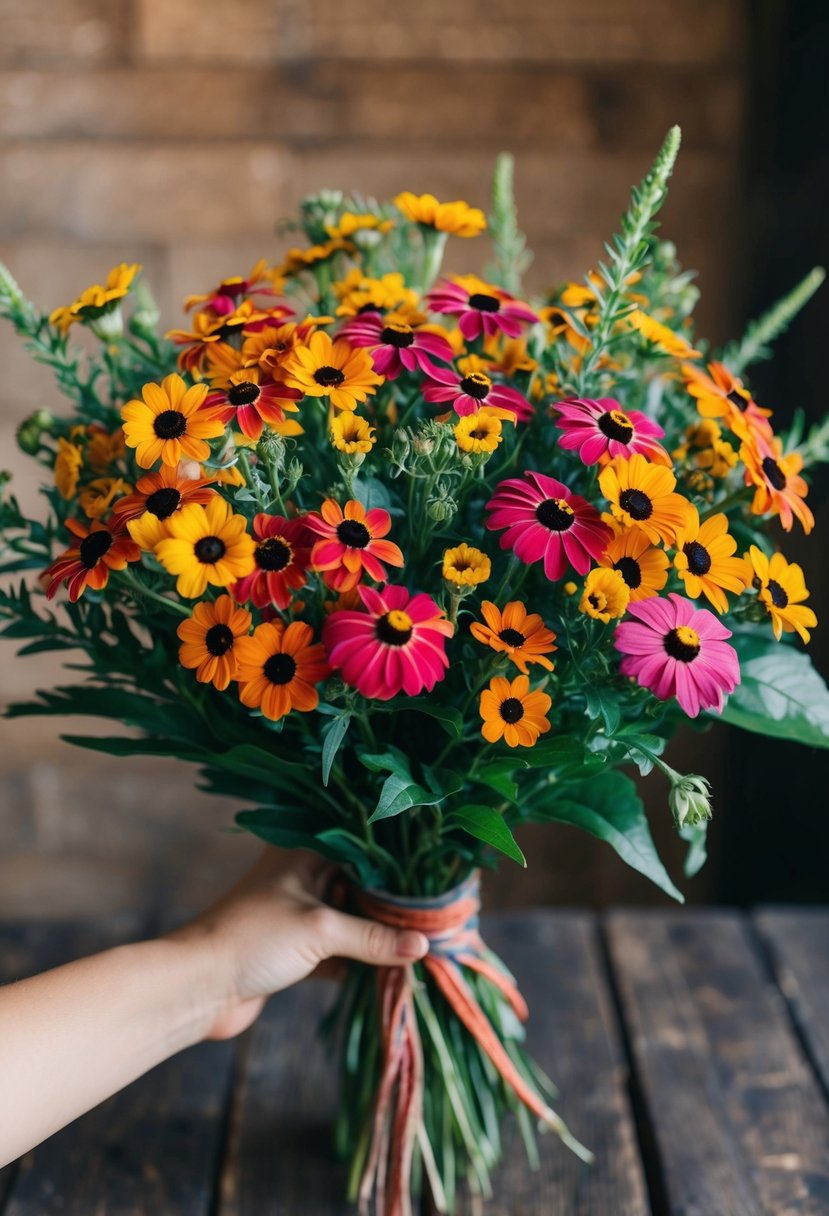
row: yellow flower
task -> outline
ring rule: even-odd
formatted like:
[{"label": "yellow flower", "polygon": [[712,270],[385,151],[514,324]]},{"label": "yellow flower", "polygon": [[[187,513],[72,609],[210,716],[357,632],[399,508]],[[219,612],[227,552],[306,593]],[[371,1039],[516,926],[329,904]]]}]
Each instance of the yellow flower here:
[{"label": "yellow flower", "polygon": [[91,470],[101,476],[107,475],[114,464],[125,454],[126,448],[124,432],[120,426],[113,432],[109,432],[104,426],[93,424],[86,429],[86,462]]},{"label": "yellow flower", "polygon": [[376,392],[376,387],[384,382],[384,378],[374,371],[370,353],[365,349],[353,347],[345,339],[339,338],[332,342],[329,334],[319,331],[311,335],[307,346],[297,346],[283,364],[283,374],[287,385],[300,389],[308,396],[327,396],[334,409],[354,411],[357,404]]},{"label": "yellow flower", "polygon": [[331,238],[349,239],[359,233],[368,231],[384,234],[390,231],[394,226],[394,221],[370,214],[357,214],[346,211],[342,215],[337,225],[326,225],[326,230]]},{"label": "yellow flower", "polygon": [[651,463],[640,452],[627,459],[618,456],[604,468],[599,477],[600,490],[610,502],[613,515],[623,526],[640,528],[654,544],[664,541],[672,542],[678,528],[685,527],[694,509],[686,499],[674,491],[676,480],[672,472],[664,466]]},{"label": "yellow flower", "polygon": [[166,523],[170,535],[156,544],[155,555],[168,572],[177,576],[177,591],[183,598],[198,598],[203,595],[208,585],[226,587],[254,571],[255,563],[255,543],[246,530],[247,522],[243,516],[233,514],[227,501],[216,495],[204,506],[191,504],[176,512]]},{"label": "yellow flower", "polygon": [[578,590],[578,585],[574,582],[568,581],[563,584],[563,591],[569,596],[575,595]]},{"label": "yellow flower", "polygon": [[89,519],[100,519],[108,512],[115,499],[128,493],[131,488],[122,478],[97,478],[88,484],[79,492],[78,503]]},{"label": "yellow flower", "polygon": [[592,569],[587,577],[579,604],[579,610],[589,616],[607,623],[612,619],[617,619],[623,615],[627,608],[630,598],[630,590],[621,572],[617,569],[600,567]]},{"label": "yellow flower", "polygon": [[488,454],[493,452],[502,441],[502,421],[493,411],[483,407],[476,413],[463,416],[454,428],[454,432],[459,449],[465,452],[479,454],[483,453]]},{"label": "yellow flower", "polygon": [[80,472],[83,462],[83,453],[80,447],[61,437],[58,440],[58,450],[54,468],[54,476],[56,488],[64,499],[69,499],[73,497],[76,491]]},{"label": "yellow flower", "polygon": [[443,578],[458,586],[475,586],[487,580],[491,573],[491,562],[489,557],[480,550],[465,543],[452,548],[446,549],[443,554],[442,569]]},{"label": "yellow flower", "polygon": [[207,395],[207,385],[202,383],[188,388],[180,376],[173,374],[164,379],[160,386],[154,383],[146,384],[142,390],[143,401],[131,400],[121,410],[126,444],[136,449],[136,462],[147,470],[160,459],[164,465],[176,466],[183,455],[199,461],[207,458],[210,450],[206,440],[223,434],[224,425],[212,412],[200,409]]},{"label": "yellow flower", "polygon": [[770,559],[756,546],[752,545],[746,557],[747,579],[753,578],[758,585],[758,597],[771,617],[775,637],[779,640],[783,632],[796,631],[806,644],[810,641],[809,629],[817,626],[816,614],[802,603],[809,597],[802,569],[797,563],[789,563],[781,553],[774,553]]},{"label": "yellow flower", "polygon": [[744,591],[748,581],[743,560],[733,556],[738,544],[728,532],[728,519],[724,513],[716,514],[701,523],[696,508],[687,525],[676,532],[677,553],[674,558],[674,565],[683,581],[686,595],[693,600],[703,594],[719,614],[726,612],[729,606],[726,591],[739,595]]},{"label": "yellow flower", "polygon": [[93,320],[114,308],[118,301],[128,294],[134,278],[141,269],[139,264],[128,265],[123,263],[109,270],[105,285],[95,284],[85,289],[72,304],[56,309],[49,317],[50,324],[54,325],[65,335],[72,324],[78,321]]},{"label": "yellow flower", "polygon": [[601,559],[601,564],[619,572],[628,586],[631,602],[653,597],[663,589],[668,579],[669,556],[661,549],[652,546],[647,535],[637,528],[624,528],[611,518],[610,523],[615,533]]},{"label": "yellow flower", "polygon": [[338,316],[355,316],[369,308],[382,312],[398,311],[404,315],[399,319],[406,319],[417,307],[419,300],[417,292],[406,285],[403,274],[394,271],[377,278],[368,277],[360,268],[354,268],[341,280],[333,284],[333,291],[341,303],[336,311]]},{"label": "yellow flower", "polygon": [[688,341],[669,327],[662,324],[638,308],[625,317],[625,321],[648,341],[659,347],[667,354],[677,358],[687,359],[700,357],[700,352],[694,349]]},{"label": "yellow flower", "polygon": [[278,278],[290,277],[309,269],[328,260],[340,252],[352,249],[350,243],[340,238],[334,238],[324,243],[312,246],[306,249],[292,248],[286,254],[281,264],[274,268],[274,275]]},{"label": "yellow flower", "polygon": [[353,412],[346,411],[333,416],[330,421],[331,440],[333,445],[338,451],[349,454],[370,452],[376,440],[373,428],[366,419]]},{"label": "yellow flower", "polygon": [[479,235],[486,227],[486,218],[480,209],[470,207],[466,202],[459,200],[441,204],[431,193],[417,196],[410,192],[403,192],[395,197],[394,204],[408,220],[439,231],[462,237],[469,238]]}]

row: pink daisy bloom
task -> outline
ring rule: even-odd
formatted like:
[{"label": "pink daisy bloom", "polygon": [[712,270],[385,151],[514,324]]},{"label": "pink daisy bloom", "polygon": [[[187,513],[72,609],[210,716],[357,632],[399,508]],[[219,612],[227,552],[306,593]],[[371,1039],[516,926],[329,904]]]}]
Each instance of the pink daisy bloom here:
[{"label": "pink daisy bloom", "polygon": [[365,611],[333,611],[324,623],[322,636],[330,666],[339,670],[343,680],[367,698],[387,700],[403,691],[409,696],[415,696],[423,690],[430,691],[445,675],[449,662],[445,652],[445,640],[453,634],[454,628],[431,597],[425,594],[411,595],[403,586],[387,586],[381,591],[362,586],[358,589]]},{"label": "pink daisy bloom", "polygon": [[671,466],[671,459],[667,451],[657,442],[666,432],[639,410],[624,411],[618,401],[611,398],[589,399],[574,398],[557,404],[553,407],[559,414],[555,425],[564,433],[558,442],[561,448],[578,451],[581,459],[587,466],[605,458],[611,459],[620,456],[627,459],[637,451],[656,463]]},{"label": "pink daisy bloom", "polygon": [[340,336],[345,337],[353,346],[370,348],[374,370],[392,381],[404,371],[429,370],[429,356],[451,362],[454,356],[451,345],[445,337],[412,324],[402,317],[392,314],[385,317],[374,310],[359,314],[345,323],[340,330]]},{"label": "pink daisy bloom", "polygon": [[283,610],[289,606],[293,594],[307,582],[306,570],[310,560],[310,547],[313,539],[301,518],[289,519],[276,515],[258,514],[254,517],[252,530],[256,546],[254,553],[256,566],[253,572],[235,583],[232,588],[233,597],[240,603],[250,600],[259,610],[271,605]]},{"label": "pink daisy bloom", "polygon": [[512,548],[518,558],[528,564],[543,559],[545,575],[552,581],[561,578],[569,564],[580,574],[586,574],[592,563],[600,561],[612,536],[611,529],[603,523],[596,508],[555,479],[533,471],[525,471],[523,478],[505,480],[498,485],[486,508],[491,514],[486,526],[491,530],[507,529],[499,542],[503,549]]},{"label": "pink daisy bloom", "polygon": [[722,712],[724,694],[730,694],[740,681],[740,670],[736,650],[725,641],[732,634],[711,611],[698,608],[689,600],[672,592],[667,598],[654,597],[632,603],[628,607],[628,618],[616,628],[614,638],[615,647],[624,655],[620,667],[622,674],[633,677],[662,701],[674,696],[688,716],[695,717],[706,708]]},{"label": "pink daisy bloom", "polygon": [[451,402],[456,413],[460,416],[476,414],[483,405],[504,417],[508,415],[510,419],[525,421],[534,414],[533,406],[520,392],[510,387],[496,383],[484,372],[474,371],[462,377],[452,368],[437,368],[434,364],[428,363],[424,369],[429,377],[422,390],[425,401],[432,403]]},{"label": "pink daisy bloom", "polygon": [[495,335],[499,330],[512,338],[519,337],[522,327],[536,323],[540,319],[528,307],[500,288],[486,283],[472,275],[462,276],[452,276],[441,280],[426,298],[432,311],[459,316],[459,329],[467,341],[472,341],[483,334],[488,337]]}]

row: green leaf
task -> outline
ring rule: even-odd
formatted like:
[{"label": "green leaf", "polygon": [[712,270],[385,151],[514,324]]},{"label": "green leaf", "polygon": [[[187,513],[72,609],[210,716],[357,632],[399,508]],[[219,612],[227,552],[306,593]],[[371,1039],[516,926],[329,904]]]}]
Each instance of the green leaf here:
[{"label": "green leaf", "polygon": [[577,827],[610,844],[622,859],[679,902],[684,902],[684,898],[670,879],[656,851],[642,803],[633,781],[617,769],[598,774],[588,780],[568,782],[565,786],[551,788],[547,805],[541,806],[536,802],[529,817],[536,820],[565,823]]},{"label": "green leaf", "polygon": [[401,708],[425,714],[437,721],[451,738],[459,740],[463,731],[463,718],[459,710],[451,707],[433,704],[424,699],[411,699],[401,704]]},{"label": "green leaf", "polygon": [[526,860],[503,817],[492,808],[484,805],[468,804],[451,812],[444,821],[446,828],[459,828],[494,848],[526,868]]},{"label": "green leaf", "polygon": [[586,711],[589,718],[594,720],[601,716],[604,721],[605,729],[608,735],[612,735],[619,725],[621,714],[618,697],[614,690],[600,685],[585,688],[584,693],[586,701]]},{"label": "green leaf", "polygon": [[366,886],[376,886],[383,881],[384,874],[366,853],[366,843],[356,836],[343,828],[335,827],[316,833],[314,846],[319,853],[323,848],[329,851],[326,855],[344,865],[352,865],[361,883]]},{"label": "green leaf", "polygon": [[723,721],[756,733],[799,742],[808,746],[829,748],[829,691],[807,655],[791,646],[751,633],[735,633],[731,643],[737,651],[741,670],[741,682],[728,699],[721,717]]},{"label": "green leaf", "polygon": [[545,768],[559,779],[569,775],[581,775],[602,769],[605,763],[605,755],[588,751],[582,742],[569,736],[560,735],[549,739],[539,741],[535,746],[522,752],[521,758],[530,768]]},{"label": "green leaf", "polygon": [[208,752],[188,751],[181,743],[173,740],[145,738],[90,736],[80,736],[61,733],[60,738],[71,745],[120,757],[136,756],[140,755],[178,758],[189,761],[199,761],[207,758]]},{"label": "green leaf", "polygon": [[345,712],[339,716],[331,719],[322,730],[323,745],[322,752],[322,779],[324,787],[328,785],[331,769],[337,753],[347,732],[351,717],[350,712]]},{"label": "green leaf", "polygon": [[377,805],[368,822],[373,823],[379,820],[393,817],[416,806],[433,805],[441,801],[443,794],[428,791],[411,779],[392,773],[384,782]]},{"label": "green leaf", "polygon": [[515,780],[515,774],[517,770],[526,770],[528,766],[522,757],[497,759],[483,765],[474,776],[474,781],[485,785],[510,801],[516,801],[518,794],[518,786]]},{"label": "green leaf", "polygon": [[304,809],[274,808],[263,808],[255,810],[243,810],[236,815],[235,820],[239,825],[267,843],[285,848],[304,848],[313,850],[332,860],[339,860],[336,850],[319,842],[312,829],[312,825]]},{"label": "green leaf", "polygon": [[358,758],[362,764],[372,772],[388,772],[411,781],[411,772],[408,758],[401,750],[390,745],[386,752],[380,753],[360,753]]}]

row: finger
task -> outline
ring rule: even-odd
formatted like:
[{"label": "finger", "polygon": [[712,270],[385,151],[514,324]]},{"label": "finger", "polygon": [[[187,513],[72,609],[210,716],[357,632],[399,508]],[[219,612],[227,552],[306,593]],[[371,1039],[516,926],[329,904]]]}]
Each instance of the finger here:
[{"label": "finger", "polygon": [[331,909],[326,909],[323,925],[323,945],[328,956],[339,956],[378,966],[393,966],[423,957],[428,952],[428,939],[421,933],[409,930],[396,930],[376,922],[353,916]]}]

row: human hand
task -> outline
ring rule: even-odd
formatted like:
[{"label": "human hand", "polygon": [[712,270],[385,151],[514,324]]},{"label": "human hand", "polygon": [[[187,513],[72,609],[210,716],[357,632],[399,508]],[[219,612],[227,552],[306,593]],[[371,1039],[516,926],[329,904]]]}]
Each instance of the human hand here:
[{"label": "human hand", "polygon": [[255,865],[225,897],[193,921],[169,936],[176,941],[190,943],[205,951],[207,1026],[204,1038],[227,1039],[245,1030],[258,1016],[268,996],[316,972],[333,974],[330,960],[345,958],[381,966],[405,965],[426,954],[429,940],[419,932],[399,931],[375,922],[343,913],[324,901],[336,868],[313,853],[298,851],[286,854],[266,846]]}]

